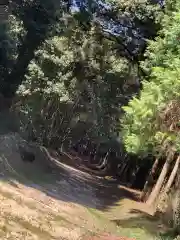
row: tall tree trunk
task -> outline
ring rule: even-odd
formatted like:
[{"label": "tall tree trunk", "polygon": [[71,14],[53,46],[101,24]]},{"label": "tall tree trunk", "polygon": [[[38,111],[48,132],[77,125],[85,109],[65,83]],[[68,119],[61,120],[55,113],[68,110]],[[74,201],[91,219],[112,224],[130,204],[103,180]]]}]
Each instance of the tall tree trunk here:
[{"label": "tall tree trunk", "polygon": [[148,177],[146,182],[145,183],[143,190],[140,197],[141,200],[145,200],[144,199],[148,191],[149,187],[152,182],[158,166],[159,162],[159,158],[156,158],[156,159],[153,165]]},{"label": "tall tree trunk", "polygon": [[152,191],[147,201],[147,204],[150,205],[154,204],[155,200],[157,199],[158,195],[160,192],[163,185],[163,183],[168,172],[170,165],[171,159],[173,159],[169,156],[168,156],[165,163],[163,167],[160,175],[157,181],[155,186]]},{"label": "tall tree trunk", "polygon": [[165,193],[168,193],[174,181],[175,177],[176,177],[180,162],[180,154],[177,159],[173,169],[170,176],[168,181],[165,187]]},{"label": "tall tree trunk", "polygon": [[178,235],[180,232],[180,204],[180,169],[178,169],[177,172],[177,179],[175,193],[173,196],[172,202],[173,216],[173,223],[174,231],[178,231],[177,232]]}]

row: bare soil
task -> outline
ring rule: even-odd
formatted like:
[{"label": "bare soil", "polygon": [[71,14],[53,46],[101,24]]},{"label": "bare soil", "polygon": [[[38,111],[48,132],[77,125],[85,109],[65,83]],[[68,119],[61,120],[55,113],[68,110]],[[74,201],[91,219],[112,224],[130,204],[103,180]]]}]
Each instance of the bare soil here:
[{"label": "bare soil", "polygon": [[0,224],[0,239],[25,239],[29,240],[42,239],[48,240],[52,239],[81,240],[112,240],[149,239],[162,239],[157,237],[157,232],[165,227],[153,216],[153,209],[149,209],[146,205],[138,202],[139,192],[109,182],[92,176],[88,174],[61,163],[48,159],[40,149],[34,147],[34,151],[36,155],[36,159],[34,163],[23,162],[18,151],[17,145],[21,140],[18,135],[10,134],[0,137],[0,199],[1,203],[0,208],[1,219]]}]

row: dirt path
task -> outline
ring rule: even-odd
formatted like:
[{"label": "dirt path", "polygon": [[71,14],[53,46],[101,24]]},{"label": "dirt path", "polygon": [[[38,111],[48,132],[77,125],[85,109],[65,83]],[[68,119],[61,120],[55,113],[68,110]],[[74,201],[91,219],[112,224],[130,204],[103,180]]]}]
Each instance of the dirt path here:
[{"label": "dirt path", "polygon": [[11,136],[7,138],[0,139],[0,168],[1,172],[0,187],[0,210],[1,214],[0,229],[0,239],[25,239],[29,240],[42,239],[48,240],[52,239],[81,240],[92,239],[92,237],[104,233],[117,236],[123,236],[132,237],[138,240],[150,239],[156,239],[155,234],[159,222],[154,219],[150,214],[151,210],[144,205],[137,203],[138,193],[112,183],[92,177],[88,173],[83,173],[65,165],[61,164],[53,170],[46,168],[43,159],[35,164],[27,163],[22,163],[15,146],[16,139]]},{"label": "dirt path", "polygon": [[[72,178],[64,179],[66,178],[63,174],[60,180],[55,183],[50,181],[46,177],[46,183],[43,178],[43,183],[39,184],[28,181],[23,183],[23,184],[13,179],[2,179],[0,183],[0,198],[1,202],[0,209],[1,213],[0,234],[1,239],[43,239],[47,240],[54,239],[79,240],[90,239],[89,237],[96,236],[103,233],[107,233],[118,236],[122,236],[137,237],[134,239],[143,239],[147,236],[149,240],[155,238],[145,231],[137,226],[135,230],[132,230],[132,226],[124,227],[123,223],[117,223],[123,221],[137,217],[139,213],[129,213],[133,209],[143,208],[136,202],[125,198],[118,201],[114,205],[103,208],[104,204],[102,196],[97,196],[96,189],[89,185],[82,186],[80,180],[77,176],[72,181]],[[130,234],[129,230],[133,231]]]}]

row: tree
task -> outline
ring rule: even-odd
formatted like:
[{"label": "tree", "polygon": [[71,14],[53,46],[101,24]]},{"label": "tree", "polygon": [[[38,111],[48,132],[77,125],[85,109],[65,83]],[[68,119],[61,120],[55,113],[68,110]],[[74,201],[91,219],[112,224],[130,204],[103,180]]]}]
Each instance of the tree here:
[{"label": "tree", "polygon": [[[41,143],[47,145],[56,143],[56,148],[64,142],[71,146],[70,136],[74,136],[75,128],[78,124],[82,127],[79,135],[81,139],[91,139],[92,146],[96,141],[97,149],[105,142],[116,142],[119,134],[119,124],[118,120],[122,114],[122,106],[127,103],[130,98],[139,91],[141,78],[143,73],[139,61],[144,59],[144,53],[148,39],[152,39],[156,36],[162,11],[157,3],[146,1],[123,1],[111,3],[105,5],[98,1],[88,1],[79,6],[79,11],[74,13],[70,10],[72,6],[65,1],[60,2],[56,0],[36,1],[17,0],[10,2],[11,15],[4,35],[8,37],[8,47],[5,51],[7,57],[2,59],[3,69],[1,75],[1,95],[11,100],[7,102],[8,107],[12,105],[12,99],[20,98],[22,102],[20,110],[24,112],[28,118],[25,125],[29,127],[32,135],[36,135]],[[115,151],[115,146],[106,148],[101,155],[106,154],[111,148],[111,156]],[[31,130],[34,125],[35,129]]]},{"label": "tree", "polygon": [[165,187],[164,192],[167,193],[169,192],[172,186],[178,171],[180,162],[180,156],[178,156],[173,169],[170,176],[168,181]]},{"label": "tree", "polygon": [[[162,153],[162,156],[167,156],[169,151],[175,152],[179,152],[179,112],[179,90],[180,86],[179,79],[179,66],[180,62],[179,55],[179,46],[178,42],[179,34],[179,28],[178,26],[180,22],[179,13],[179,3],[176,3],[176,7],[173,13],[166,13],[162,21],[162,29],[159,36],[156,41],[152,41],[147,52],[149,58],[150,66],[154,66],[151,70],[151,74],[148,80],[143,82],[143,88],[140,94],[140,96],[135,98],[129,102],[129,106],[125,107],[124,106],[125,114],[123,122],[124,128],[124,140],[127,151],[144,153],[146,152],[153,151],[155,155],[158,152]],[[167,170],[166,165],[169,165],[169,160],[170,162],[174,159],[167,157],[167,161],[164,166],[158,182],[159,186],[157,188],[156,195],[158,194],[162,186],[164,177],[166,176]],[[155,198],[154,196],[153,198],[152,203]]]},{"label": "tree", "polygon": [[[138,49],[144,49],[145,43],[144,38],[151,38],[155,36],[158,25],[156,27],[155,16],[157,5],[149,4],[141,4],[140,6],[138,1],[131,6],[131,4],[115,5],[108,8],[103,8],[99,2],[95,3],[94,1],[88,1],[88,13],[85,7],[80,7],[80,12],[74,15],[78,20],[82,28],[87,21],[89,27],[94,20],[93,14],[96,13],[98,22],[99,20],[103,28],[102,35],[112,40],[118,44],[119,52],[121,55],[127,57],[136,64],[138,64],[139,55],[141,57],[143,52]],[[57,21],[62,23],[62,13],[68,11],[66,2],[60,2],[56,0],[36,1],[27,1],[18,0],[10,2],[10,8],[12,12],[19,20],[23,22],[23,26],[25,31],[25,35],[21,36],[22,40],[19,46],[15,63],[9,71],[4,74],[2,88],[1,92],[8,97],[13,96],[24,78],[26,72],[30,61],[34,58],[35,50],[39,48],[52,30],[53,26],[56,26]],[[109,32],[106,26],[107,22],[112,22],[114,27],[120,32],[118,37],[114,30]],[[139,10],[138,14],[133,14],[135,7]],[[154,30],[151,32],[147,29]],[[141,33],[137,33],[140,29]],[[128,39],[132,39],[130,43]],[[60,32],[62,29],[60,26]],[[26,54],[22,53],[26,52]]]},{"label": "tree", "polygon": [[157,169],[159,161],[159,159],[157,156],[156,160],[155,160],[151,170],[150,171],[150,172],[146,181],[144,185],[144,187],[140,197],[141,200],[144,200],[146,196],[148,191],[149,191],[149,187],[150,187],[149,185],[153,183],[153,179]]},{"label": "tree", "polygon": [[23,27],[26,32],[20,45],[18,49],[18,55],[15,61],[14,65],[10,71],[5,73],[2,81],[1,94],[6,98],[12,98],[15,94],[19,86],[22,82],[24,78],[28,66],[30,62],[34,57],[35,51],[43,43],[47,36],[49,30],[51,29],[58,17],[59,10],[57,14],[57,9],[61,9],[58,6],[58,1],[47,1],[49,0],[43,1],[24,1],[18,0],[10,3],[10,8],[12,12],[19,20],[23,22]]},{"label": "tree", "polygon": [[[46,113],[46,118],[43,114],[41,117],[39,109],[46,108],[46,104],[57,102],[57,107],[63,104],[71,104],[74,108],[62,116],[58,115],[54,118],[65,119],[60,123],[56,120],[56,124],[59,125],[58,135],[59,139],[64,135],[69,127],[74,125],[77,118],[80,120],[85,117],[87,121],[91,122],[93,126],[88,134],[96,138],[100,138],[104,141],[114,136],[117,126],[117,121],[119,113],[119,107],[127,98],[126,94],[130,94],[126,79],[133,78],[134,73],[126,59],[123,58],[118,60],[113,54],[116,54],[112,42],[106,39],[99,39],[98,32],[101,28],[98,31],[94,26],[87,32],[83,32],[76,23],[71,19],[67,30],[62,37],[55,36],[49,39],[35,54],[35,58],[29,66],[29,70],[26,79],[20,87],[18,93],[20,97],[25,95],[30,99],[35,98],[33,102],[29,103],[29,109],[34,109],[34,114],[37,110],[36,118],[38,116],[46,121],[47,119],[47,113],[50,118],[49,123],[51,126],[52,116],[53,112]],[[38,109],[37,98],[34,96],[39,96],[39,105]],[[83,113],[78,111],[83,108]],[[42,126],[48,132],[44,125],[45,121]],[[24,108],[28,107],[25,103]],[[40,129],[39,133],[44,132]],[[133,79],[130,81],[133,83]],[[43,98],[45,101],[43,104]]]}]

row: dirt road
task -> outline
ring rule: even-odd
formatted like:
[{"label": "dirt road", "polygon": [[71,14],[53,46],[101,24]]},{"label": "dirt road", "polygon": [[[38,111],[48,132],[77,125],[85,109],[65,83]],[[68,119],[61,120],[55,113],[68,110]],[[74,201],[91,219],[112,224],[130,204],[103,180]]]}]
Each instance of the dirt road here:
[{"label": "dirt road", "polygon": [[[5,136],[0,138],[0,170],[1,175],[0,182],[0,198],[1,202],[0,209],[1,214],[0,229],[0,239],[43,239],[48,240],[52,239],[81,240],[85,240],[102,233],[107,233],[119,236],[130,236],[140,240],[148,237],[148,240],[154,239],[154,233],[148,232],[158,226],[157,222],[151,223],[151,229],[146,230],[142,228],[142,222],[132,230],[132,226],[124,227],[123,222],[127,225],[127,220],[133,217],[135,219],[137,216],[140,221],[140,214],[138,211],[143,209],[143,205],[136,202],[136,193],[125,188],[93,177],[88,174],[74,169],[63,164],[56,166],[53,170],[46,166],[44,159],[38,159],[36,163],[23,163],[16,148],[17,137],[12,136]],[[144,205],[144,212],[149,215],[148,210]],[[130,210],[134,210],[133,214]],[[145,222],[145,218],[141,221]]]}]

